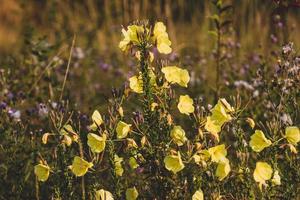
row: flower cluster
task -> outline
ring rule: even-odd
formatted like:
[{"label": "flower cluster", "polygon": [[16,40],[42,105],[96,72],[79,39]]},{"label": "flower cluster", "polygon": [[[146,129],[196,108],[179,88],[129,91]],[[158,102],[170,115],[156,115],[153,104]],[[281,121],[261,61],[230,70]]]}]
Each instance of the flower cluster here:
[{"label": "flower cluster", "polygon": [[[281,169],[269,158],[263,154],[271,148],[276,150],[288,147],[291,153],[297,154],[297,146],[300,141],[300,129],[296,126],[287,126],[282,136],[276,139],[258,128],[254,119],[247,117],[242,117],[243,112],[238,105],[233,106],[224,98],[219,98],[212,109],[200,109],[199,101],[186,94],[175,95],[175,88],[180,86],[180,92],[187,88],[190,81],[189,71],[175,65],[169,65],[155,66],[152,61],[156,59],[151,51],[155,46],[160,53],[167,54],[171,53],[171,42],[166,31],[166,26],[161,22],[156,22],[153,28],[146,23],[129,25],[126,29],[122,29],[123,38],[119,45],[121,51],[135,51],[135,56],[139,65],[135,76],[129,78],[129,86],[110,110],[108,116],[100,114],[96,109],[91,116],[91,122],[88,128],[88,133],[81,133],[69,124],[64,125],[58,134],[52,133],[45,133],[42,138],[42,143],[47,144],[51,137],[59,136],[61,144],[71,148],[73,144],[79,146],[79,154],[73,157],[73,161],[69,168],[76,177],[99,175],[102,171],[110,168],[111,172],[106,178],[113,183],[114,187],[97,188],[94,194],[97,199],[105,199],[124,198],[128,200],[134,200],[140,198],[182,199],[187,198],[198,200],[204,199],[214,187],[238,179],[246,179],[250,173],[252,178],[245,181],[256,181],[259,189],[263,191],[268,185],[275,186],[281,185]],[[34,172],[38,180],[44,182],[49,178],[51,173],[58,173],[41,157],[41,162],[34,167]],[[134,95],[139,99],[142,114],[138,117],[131,117],[127,115],[128,110],[123,110],[125,100]],[[193,128],[187,127],[179,121],[189,121]],[[178,117],[174,113],[178,112],[182,114]],[[212,186],[204,181],[213,182]],[[254,132],[250,137],[246,135]],[[234,139],[230,138],[230,134],[234,136]],[[83,146],[88,147],[85,151]]]}]

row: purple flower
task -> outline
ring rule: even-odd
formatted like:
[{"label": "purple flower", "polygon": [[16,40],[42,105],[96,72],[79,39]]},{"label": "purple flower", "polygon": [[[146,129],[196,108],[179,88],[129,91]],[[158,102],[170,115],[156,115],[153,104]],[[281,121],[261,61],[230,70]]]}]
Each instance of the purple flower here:
[{"label": "purple flower", "polygon": [[10,109],[9,109],[8,113],[10,116],[11,117],[15,120],[18,121],[20,121],[21,115],[21,114],[20,110]]}]

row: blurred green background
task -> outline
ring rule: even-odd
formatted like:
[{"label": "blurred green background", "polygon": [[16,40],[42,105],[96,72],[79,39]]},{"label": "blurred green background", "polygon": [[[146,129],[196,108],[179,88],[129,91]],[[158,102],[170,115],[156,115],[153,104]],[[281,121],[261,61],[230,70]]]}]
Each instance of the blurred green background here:
[{"label": "blurred green background", "polygon": [[[146,1],[138,0],[0,0],[0,51],[8,53],[15,52],[21,48],[25,31],[30,27],[34,29],[41,36],[45,35],[51,42],[60,42],[70,37],[76,32],[78,38],[77,45],[85,47],[92,47],[97,48],[100,52],[107,51],[117,51],[117,45],[120,39],[120,33],[121,25],[126,25],[134,20],[140,19],[161,20],[167,23],[168,29],[175,51],[188,47],[202,50],[211,44],[210,39],[207,33],[211,25],[208,19],[212,12],[210,0],[150,0]],[[283,18],[285,37],[286,42],[291,40],[299,44],[300,40],[300,11],[295,0],[288,3],[288,5],[279,4],[272,0],[231,0],[233,1],[226,1],[234,6],[232,18],[233,22],[233,27],[236,31],[235,36],[244,49],[251,49],[255,48],[260,44],[267,48],[270,39],[270,35],[276,28],[273,22],[275,14],[280,14]]]}]

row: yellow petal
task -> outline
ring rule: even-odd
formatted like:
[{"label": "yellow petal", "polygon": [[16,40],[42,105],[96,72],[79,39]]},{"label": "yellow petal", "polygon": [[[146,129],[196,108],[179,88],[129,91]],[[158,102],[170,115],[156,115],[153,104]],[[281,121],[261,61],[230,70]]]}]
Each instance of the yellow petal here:
[{"label": "yellow petal", "polygon": [[138,76],[134,76],[130,78],[129,81],[129,85],[130,89],[137,93],[143,93],[143,82],[141,76],[137,77]]},{"label": "yellow petal", "polygon": [[206,118],[205,129],[209,132],[219,141],[219,136],[218,134],[221,130],[221,126],[216,122],[212,120],[211,116],[209,116]]},{"label": "yellow petal", "polygon": [[261,185],[265,184],[266,181],[271,179],[273,171],[271,167],[268,163],[264,162],[257,162],[256,165],[256,167],[253,174],[254,180],[260,184]]},{"label": "yellow petal", "polygon": [[136,200],[139,195],[137,190],[134,186],[133,188],[128,188],[126,191],[126,200]]},{"label": "yellow petal", "polygon": [[294,126],[288,126],[290,127],[286,127],[285,132],[285,136],[289,143],[290,143],[296,146],[297,144],[300,140],[300,131],[298,127]]},{"label": "yellow petal", "polygon": [[96,199],[94,200],[114,200],[113,196],[110,192],[103,189],[101,189],[95,192],[95,197]]},{"label": "yellow petal", "polygon": [[214,162],[224,162],[222,161],[227,160],[226,155],[227,155],[227,151],[224,144],[221,144],[223,145],[219,145],[214,147],[209,148],[208,151],[211,157],[211,160]]},{"label": "yellow petal", "polygon": [[156,36],[156,37],[160,35],[160,34],[164,34],[166,31],[166,26],[162,23],[164,22],[156,22],[153,30],[154,36]]},{"label": "yellow petal", "polygon": [[190,77],[187,70],[179,68],[180,67],[172,66],[167,66],[162,68],[162,72],[164,73],[165,78],[168,82],[172,84],[176,83],[180,85],[180,86],[187,87],[187,85],[190,79]]},{"label": "yellow petal", "polygon": [[184,165],[181,159],[180,151],[179,153],[178,151],[178,155],[169,155],[164,158],[164,161],[166,169],[169,169],[167,170],[174,172],[172,173],[176,173],[180,171],[184,168]]},{"label": "yellow petal", "polygon": [[127,137],[128,133],[130,132],[131,124],[126,124],[125,122],[121,121],[119,121],[116,128],[117,136],[117,138],[121,139]]},{"label": "yellow petal", "polygon": [[183,114],[189,115],[189,114],[194,112],[193,99],[190,98],[189,95],[181,95],[179,99],[179,102],[177,108],[178,106],[179,111]]},{"label": "yellow petal", "polygon": [[246,121],[252,129],[255,127],[255,123],[253,119],[248,117],[246,120]]},{"label": "yellow petal", "polygon": [[253,150],[253,151],[257,152],[261,152],[264,148],[268,147],[273,143],[265,137],[264,133],[260,130],[256,130],[254,134],[251,136],[250,145]]},{"label": "yellow petal", "polygon": [[75,156],[72,164],[70,167],[73,173],[77,176],[82,176],[86,174],[89,168],[90,168],[94,165],[92,164],[94,163],[88,162],[82,158],[78,156]]},{"label": "yellow petal", "polygon": [[88,139],[87,143],[89,147],[90,147],[92,152],[98,153],[102,152],[105,148],[106,142],[106,134],[104,134],[101,136],[91,133],[89,133],[87,137]]},{"label": "yellow petal", "polygon": [[224,159],[220,162],[218,164],[216,171],[216,175],[221,182],[226,176],[227,178],[227,176],[231,170],[229,162],[230,161],[226,158]]},{"label": "yellow petal", "polygon": [[42,138],[42,142],[43,144],[47,144],[49,135],[52,135],[50,133],[46,133],[44,134],[43,134]]},{"label": "yellow petal", "polygon": [[223,103],[227,100],[221,99],[218,102],[211,111],[212,113],[211,117],[213,121],[214,121],[219,124],[218,125],[222,126],[224,123],[229,122],[232,118],[230,114],[231,111],[232,113],[233,108],[227,103],[228,104]]},{"label": "yellow petal", "polygon": [[38,180],[44,182],[48,179],[50,172],[50,167],[47,165],[41,164],[37,164],[39,165],[35,165],[34,170],[35,175],[37,176]]},{"label": "yellow petal", "polygon": [[137,169],[135,168],[139,167],[139,165],[134,157],[130,157],[129,160],[129,166],[133,169]]},{"label": "yellow petal", "polygon": [[230,112],[234,112],[234,108],[230,106],[230,104],[224,99],[220,99],[218,102],[211,111],[212,112],[211,116],[208,116],[207,119],[205,126],[205,129],[211,133],[218,138],[218,133],[220,132],[223,125],[225,123],[229,122],[232,118],[230,114]]},{"label": "yellow petal", "polygon": [[67,124],[62,127],[64,128],[61,128],[60,133],[62,135],[68,135],[70,133],[75,133],[75,132],[71,125]]},{"label": "yellow petal", "polygon": [[165,43],[159,43],[157,46],[158,51],[161,53],[166,54],[170,54],[172,52],[172,48],[168,45]]},{"label": "yellow petal", "polygon": [[118,156],[118,154],[117,156],[115,153],[114,158],[115,169],[114,169],[117,176],[122,176],[124,171],[123,167],[122,166],[123,158]]},{"label": "yellow petal", "polygon": [[193,194],[192,199],[193,200],[204,200],[204,195],[202,190],[200,189],[198,190]]},{"label": "yellow petal", "polygon": [[172,139],[178,146],[182,146],[187,140],[187,138],[185,136],[185,131],[180,127],[182,126],[174,126],[172,130],[171,131],[170,135]]},{"label": "yellow petal", "polygon": [[274,173],[272,180],[272,183],[275,185],[281,185],[281,178],[277,169]]},{"label": "yellow petal", "polygon": [[290,144],[288,144],[288,148],[289,147],[291,152],[295,154],[299,153],[298,152],[294,145]]},{"label": "yellow petal", "polygon": [[63,144],[64,142],[67,146],[71,146],[72,142],[72,138],[68,135],[64,135],[63,138]]},{"label": "yellow petal", "polygon": [[92,119],[93,123],[90,127],[91,129],[95,131],[96,129],[97,131],[98,126],[100,126],[103,122],[102,116],[101,115],[98,110],[95,110],[92,115]]}]

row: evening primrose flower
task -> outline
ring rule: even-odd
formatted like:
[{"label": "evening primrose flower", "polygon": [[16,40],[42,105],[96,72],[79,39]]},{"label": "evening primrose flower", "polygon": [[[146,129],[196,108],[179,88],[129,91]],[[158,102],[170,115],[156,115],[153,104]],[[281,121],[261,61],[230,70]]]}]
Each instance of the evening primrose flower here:
[{"label": "evening primrose flower", "polygon": [[114,170],[116,175],[118,176],[122,176],[124,171],[124,170],[122,166],[123,158],[118,156],[116,153],[114,156],[114,168],[115,166]]},{"label": "evening primrose flower", "polygon": [[99,153],[101,153],[105,148],[106,142],[106,138],[107,138],[106,134],[104,134],[101,136],[91,133],[89,133],[87,137],[88,139],[87,143],[89,147],[90,147],[92,152]]},{"label": "evening primrose flower", "polygon": [[44,182],[48,179],[50,172],[50,167],[48,165],[42,164],[38,164],[34,166],[34,172],[36,176],[39,181]]},{"label": "evening primrose flower", "polygon": [[127,27],[127,32],[123,27],[122,32],[124,38],[121,40],[119,44],[119,48],[123,51],[127,51],[131,43],[135,44],[139,44],[138,34],[144,32],[144,28],[141,26],[135,25],[131,25]]},{"label": "evening primrose flower", "polygon": [[183,114],[189,115],[189,114],[194,112],[193,99],[188,96],[190,95],[180,95],[178,106],[177,106],[180,112]]},{"label": "evening primrose flower", "polygon": [[171,171],[176,174],[176,173],[180,171],[185,167],[182,161],[181,156],[179,151],[178,154],[179,155],[169,155],[164,158],[164,163],[167,170]]},{"label": "evening primrose flower", "polygon": [[261,152],[264,148],[268,147],[273,143],[270,140],[265,137],[264,133],[260,130],[255,130],[255,133],[251,136],[250,145],[253,150],[253,151],[257,152]]},{"label": "evening primrose flower", "polygon": [[82,158],[78,156],[75,156],[73,162],[71,166],[68,167],[71,169],[71,170],[75,175],[81,177],[79,176],[84,176],[87,172],[89,168],[93,167],[93,163],[89,162],[88,162]]},{"label": "evening primrose flower", "polygon": [[129,85],[130,89],[136,93],[143,93],[143,81],[141,76],[137,77],[139,76],[131,76],[133,77],[129,78]]},{"label": "evening primrose flower", "polygon": [[156,39],[157,48],[160,53],[167,54],[171,53],[172,49],[170,46],[171,46],[171,42],[169,38],[168,33],[166,31],[166,26],[161,22],[157,22],[155,25],[153,31],[155,41]]},{"label": "evening primrose flower", "polygon": [[163,67],[161,70],[164,75],[166,80],[170,83],[172,84],[176,83],[183,87],[187,87],[188,82],[189,84],[190,78],[188,71],[186,69],[182,69],[176,66],[165,66],[167,67]]},{"label": "evening primrose flower", "polygon": [[95,196],[97,200],[114,200],[113,196],[110,192],[103,189],[101,189],[95,192]]},{"label": "evening primrose flower", "polygon": [[100,126],[103,122],[102,116],[101,115],[98,110],[95,110],[92,115],[92,119],[93,123],[94,124],[90,125],[91,130],[95,131],[96,129],[97,131],[98,126]]},{"label": "evening primrose flower", "polygon": [[193,194],[192,199],[193,200],[204,200],[204,195],[202,190],[200,189],[198,190]]},{"label": "evening primrose flower", "polygon": [[274,173],[272,180],[271,180],[274,185],[281,185],[281,178],[277,169]]},{"label": "evening primrose flower", "polygon": [[218,145],[214,147],[209,148],[208,151],[211,157],[211,160],[214,162],[218,162],[216,163],[222,162],[226,160],[227,151],[224,144],[220,145]]},{"label": "evening primrose flower", "polygon": [[214,122],[211,116],[209,116],[206,118],[205,129],[208,131],[219,141],[219,137],[218,133],[221,131],[221,127],[223,126],[218,125],[220,124],[215,121]]},{"label": "evening primrose flower", "polygon": [[234,108],[223,98],[221,98],[211,111],[212,114],[209,116],[207,118],[205,126],[205,129],[212,134],[218,139],[218,133],[220,132],[223,125],[225,123],[229,122],[232,118],[230,114],[232,112],[234,112]]},{"label": "evening primrose flower", "polygon": [[229,173],[231,170],[229,162],[230,161],[226,158],[224,159],[220,162],[219,162],[215,173],[219,180],[221,181],[226,177],[227,177]]},{"label": "evening primrose flower", "polygon": [[128,133],[130,132],[131,124],[128,124],[122,121],[119,121],[116,128],[117,136],[118,139],[121,139],[127,137]]},{"label": "evening primrose flower", "polygon": [[290,127],[286,127],[285,132],[285,136],[289,143],[291,143],[293,145],[297,145],[297,144],[300,140],[300,131],[298,127],[294,126],[288,126]]},{"label": "evening primrose flower", "polygon": [[130,169],[135,169],[140,166],[139,165],[137,162],[135,157],[130,157],[129,160],[129,166],[132,168]]},{"label": "evening primrose flower", "polygon": [[255,123],[253,119],[248,117],[246,120],[246,121],[252,129],[255,127]]},{"label": "evening primrose flower", "polygon": [[136,200],[139,195],[139,194],[136,188],[134,187],[130,188],[129,187],[126,191],[126,200]]},{"label": "evening primrose flower", "polygon": [[253,174],[254,180],[259,183],[260,190],[263,184],[264,185],[265,185],[267,180],[270,180],[272,177],[273,170],[271,166],[268,163],[264,162],[257,162],[256,165],[256,167]]},{"label": "evening primrose flower", "polygon": [[187,140],[186,135],[185,137],[185,132],[182,128],[181,126],[174,126],[172,130],[171,129],[171,133],[170,135],[172,139],[178,146],[182,146]]}]

